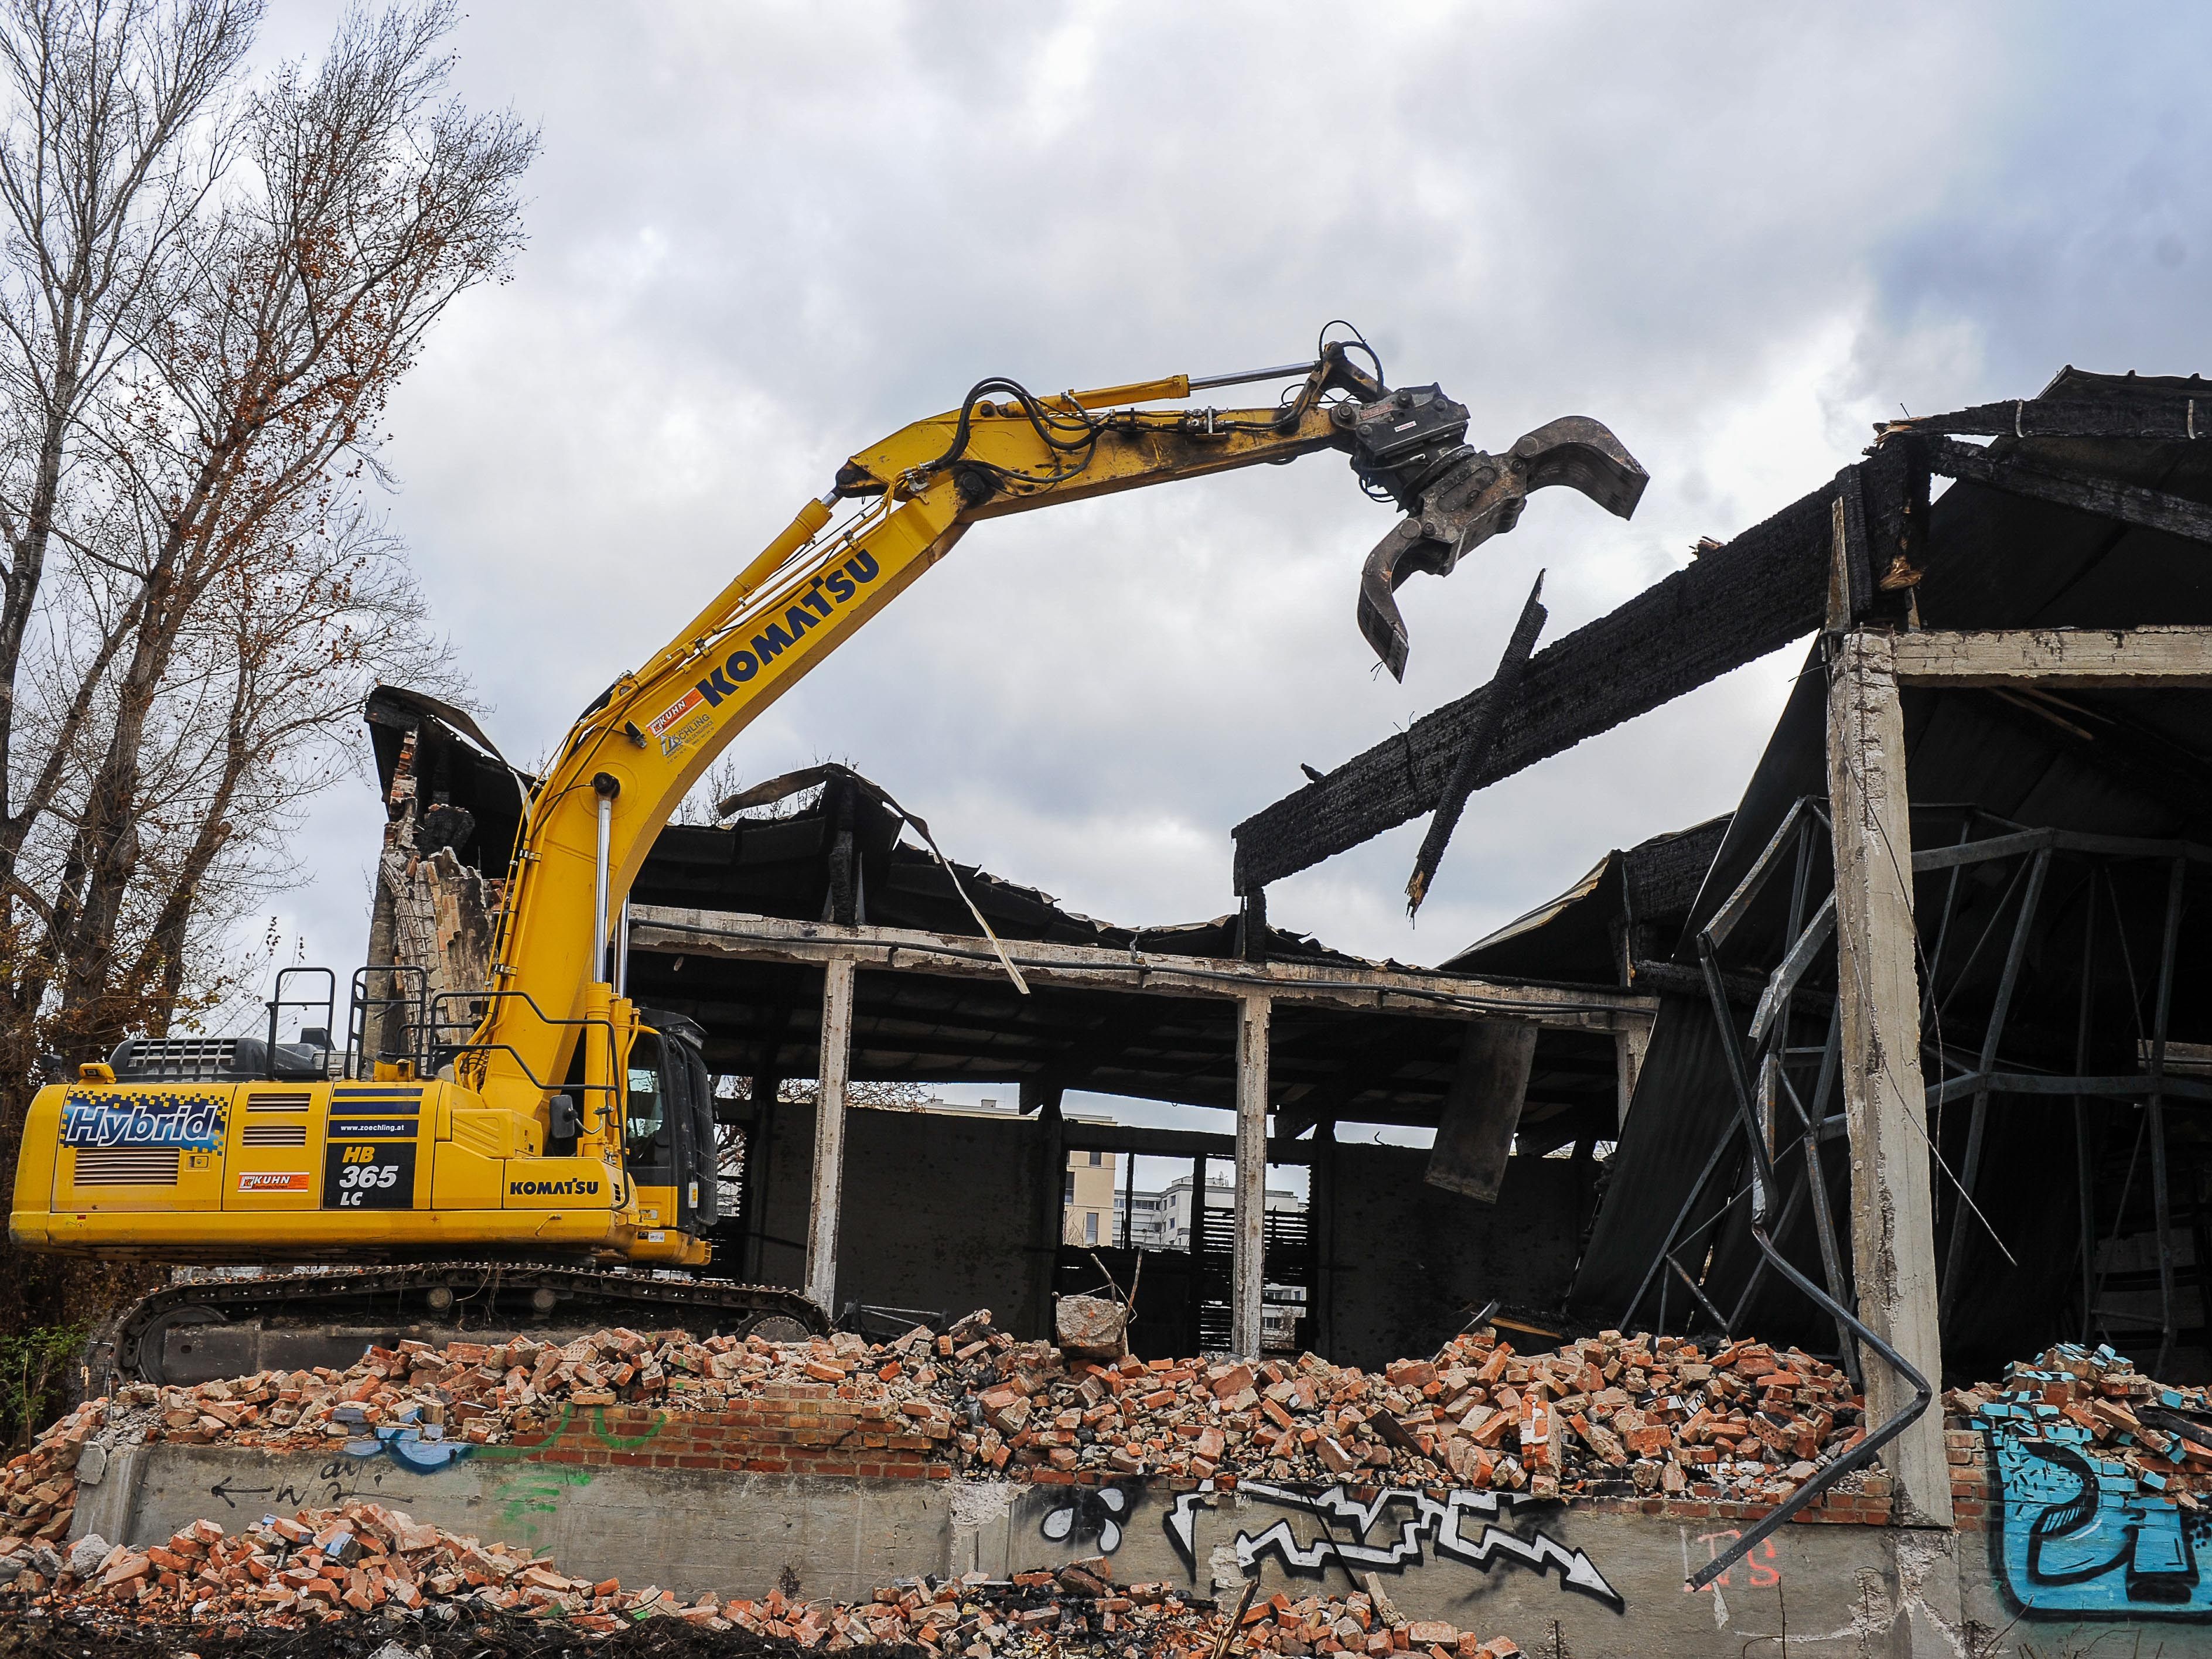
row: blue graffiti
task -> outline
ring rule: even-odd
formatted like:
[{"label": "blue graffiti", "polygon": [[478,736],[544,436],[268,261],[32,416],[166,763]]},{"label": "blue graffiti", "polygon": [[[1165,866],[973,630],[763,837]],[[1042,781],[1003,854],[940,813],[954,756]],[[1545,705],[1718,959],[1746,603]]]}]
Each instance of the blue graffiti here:
[{"label": "blue graffiti", "polygon": [[441,1425],[420,1425],[412,1419],[415,1414],[411,1409],[395,1423],[370,1425],[360,1407],[341,1406],[332,1415],[341,1424],[368,1428],[368,1434],[345,1441],[341,1449],[346,1456],[361,1461],[382,1456],[412,1474],[436,1473],[470,1454],[473,1448],[468,1442],[446,1440]]},{"label": "blue graffiti", "polygon": [[2025,1609],[2036,1615],[2203,1617],[2212,1613],[2212,1587],[2198,1567],[2198,1548],[2210,1523],[2143,1486],[2123,1462],[2098,1446],[2087,1430],[2063,1418],[2055,1407],[2025,1399],[1983,1406],[1980,1415],[1998,1480],[2001,1517],[1996,1547],[2007,1588]]}]

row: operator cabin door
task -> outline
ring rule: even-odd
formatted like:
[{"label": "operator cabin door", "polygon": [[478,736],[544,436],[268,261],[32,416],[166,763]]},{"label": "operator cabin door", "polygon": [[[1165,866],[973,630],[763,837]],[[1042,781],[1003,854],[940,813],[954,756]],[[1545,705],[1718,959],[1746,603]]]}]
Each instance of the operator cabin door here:
[{"label": "operator cabin door", "polygon": [[702,1111],[712,1114],[708,1078],[697,1050],[680,1038],[644,1030],[635,1038],[627,1070],[624,1148],[625,1166],[638,1192],[641,1224],[646,1230],[674,1229],[695,1235],[716,1212],[711,1152],[714,1144],[710,1126],[704,1140],[704,1158],[698,1121]]}]

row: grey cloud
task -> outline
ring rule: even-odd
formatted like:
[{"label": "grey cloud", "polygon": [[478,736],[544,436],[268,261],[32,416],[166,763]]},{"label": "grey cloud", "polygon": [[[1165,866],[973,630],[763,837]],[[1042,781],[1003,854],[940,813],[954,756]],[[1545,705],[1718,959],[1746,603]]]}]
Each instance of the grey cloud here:
[{"label": "grey cloud", "polygon": [[[1358,561],[1389,522],[1333,458],[992,523],[738,742],[749,776],[828,755],[850,759],[929,817],[949,849],[1115,920],[1164,921],[1225,909],[1231,822],[1485,676],[1539,567],[1559,635],[1832,472],[1900,398],[1923,407],[2031,389],[2067,356],[2187,368],[2211,262],[2198,106],[2179,95],[2206,43],[2191,9],[2131,11],[2132,38],[2084,44],[2092,25],[2057,8],[1474,7],[586,4],[482,0],[459,36],[465,92],[544,125],[527,251],[514,283],[458,308],[392,410],[395,517],[510,749],[526,758],[819,488],[843,454],[998,372],[1049,388],[1285,361],[1332,315],[1358,319],[1401,379],[1443,380],[1492,446],[1561,412],[1608,420],[1655,476],[1639,519],[1626,526],[1556,491],[1454,580],[1407,589],[1414,662],[1404,688],[1376,677],[1350,619]],[[1785,653],[1476,799],[1416,935],[1398,897],[1417,829],[1285,884],[1274,911],[1349,948],[1431,961],[1573,878],[1605,848],[1729,807],[1797,664]],[[295,908],[318,956],[355,955],[374,805],[356,787],[317,812]],[[301,3],[283,9],[271,50],[311,49],[330,13]]]}]

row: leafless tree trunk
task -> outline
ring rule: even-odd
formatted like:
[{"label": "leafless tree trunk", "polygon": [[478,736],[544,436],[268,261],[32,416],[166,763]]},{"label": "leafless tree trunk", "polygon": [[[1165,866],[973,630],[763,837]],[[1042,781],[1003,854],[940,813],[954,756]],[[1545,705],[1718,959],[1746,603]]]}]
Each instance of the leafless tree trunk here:
[{"label": "leafless tree trunk", "polygon": [[433,322],[461,292],[501,276],[520,241],[517,187],[536,142],[510,115],[471,113],[445,94],[453,8],[443,1],[349,14],[319,65],[286,64],[254,88],[238,83],[260,0],[0,0],[0,87],[13,102],[0,157],[0,205],[13,232],[0,258],[0,529],[9,556],[0,614],[0,1155],[10,1164],[36,1053],[48,1045],[88,1059],[131,1033],[162,1030],[223,998],[226,929],[248,896],[283,879],[282,838],[299,803],[342,770],[368,683],[444,672],[401,549],[374,521],[362,491],[376,482],[375,422]]}]

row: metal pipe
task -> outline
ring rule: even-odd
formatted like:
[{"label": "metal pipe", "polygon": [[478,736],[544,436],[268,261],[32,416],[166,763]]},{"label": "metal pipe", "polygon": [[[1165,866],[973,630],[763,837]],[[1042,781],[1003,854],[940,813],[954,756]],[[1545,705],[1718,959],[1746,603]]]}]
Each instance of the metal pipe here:
[{"label": "metal pipe", "polygon": [[627,976],[629,957],[630,901],[626,895],[621,904],[618,921],[614,932],[614,987],[617,995],[627,996]]},{"label": "metal pipe", "polygon": [[1934,1395],[1929,1382],[1882,1337],[1830,1297],[1783,1256],[1758,1220],[1748,1228],[1759,1249],[1787,1279],[1844,1324],[1891,1366],[1914,1392],[1913,1402],[1874,1429],[1836,1462],[1820,1470],[1759,1521],[1745,1530],[1730,1547],[1698,1571],[1687,1581],[1692,1590],[1705,1589],[1844,1476],[1869,1466],[1882,1448],[1923,1414]]},{"label": "metal pipe", "polygon": [[1765,1195],[1773,1190],[1773,1170],[1758,1131],[1754,1094],[1723,991],[1715,944],[1709,931],[1698,935],[1699,954],[1720,1024],[1724,1055],[1729,1061],[1739,1120],[1753,1161],[1753,1212],[1748,1231],[1765,1258],[1784,1278],[1874,1350],[1913,1390],[1914,1401],[1865,1435],[1848,1453],[1816,1474],[1687,1581],[1692,1590],[1704,1589],[1844,1475],[1868,1466],[1880,1449],[1923,1414],[1935,1393],[1928,1381],[1899,1351],[1792,1265],[1768,1237]]},{"label": "metal pipe", "polygon": [[592,780],[597,800],[597,836],[594,876],[592,975],[594,983],[607,983],[612,802],[621,788],[618,780],[602,771]]}]

